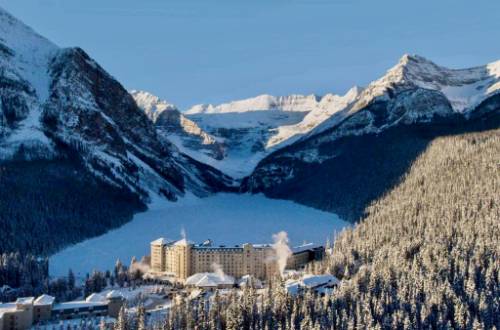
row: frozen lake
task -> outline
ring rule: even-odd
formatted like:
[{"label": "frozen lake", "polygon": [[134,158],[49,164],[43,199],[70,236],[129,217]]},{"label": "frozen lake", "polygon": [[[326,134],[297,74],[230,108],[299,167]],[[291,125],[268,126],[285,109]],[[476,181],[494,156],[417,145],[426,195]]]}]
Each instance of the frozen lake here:
[{"label": "frozen lake", "polygon": [[270,199],[260,195],[219,194],[202,199],[190,197],[175,203],[159,200],[151,204],[148,211],[137,214],[132,221],[101,236],[84,241],[61,251],[50,258],[50,274],[54,276],[66,275],[70,267],[77,276],[83,276],[94,269],[101,270],[112,269],[117,259],[128,265],[133,255],[139,259],[144,255],[149,254],[149,242],[159,237],[179,240],[182,230],[186,232],[188,239],[197,243],[210,238],[217,244],[232,245],[246,243],[272,243],[272,234],[283,230],[288,233],[292,246],[308,242],[323,243],[336,232],[340,231],[349,224],[334,214],[321,211],[288,201]]}]

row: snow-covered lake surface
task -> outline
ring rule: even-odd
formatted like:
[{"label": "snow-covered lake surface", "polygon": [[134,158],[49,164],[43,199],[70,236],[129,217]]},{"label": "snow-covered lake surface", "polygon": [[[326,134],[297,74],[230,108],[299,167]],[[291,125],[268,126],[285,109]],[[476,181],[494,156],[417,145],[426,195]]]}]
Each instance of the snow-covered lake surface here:
[{"label": "snow-covered lake surface", "polygon": [[249,242],[254,243],[272,243],[272,234],[283,230],[288,233],[292,246],[308,242],[323,243],[336,232],[340,231],[349,224],[334,214],[320,211],[288,201],[270,199],[260,195],[217,194],[211,197],[201,199],[189,197],[175,203],[159,200],[152,203],[148,211],[136,215],[132,221],[101,236],[84,241],[61,251],[50,258],[50,274],[54,276],[65,276],[70,268],[79,276],[83,276],[94,269],[101,270],[111,269],[118,258],[127,265],[134,255],[139,259],[144,255],[149,254],[150,242],[159,237],[179,239],[183,230],[186,232],[188,239],[196,243],[201,242],[209,238],[216,244],[233,245]]}]

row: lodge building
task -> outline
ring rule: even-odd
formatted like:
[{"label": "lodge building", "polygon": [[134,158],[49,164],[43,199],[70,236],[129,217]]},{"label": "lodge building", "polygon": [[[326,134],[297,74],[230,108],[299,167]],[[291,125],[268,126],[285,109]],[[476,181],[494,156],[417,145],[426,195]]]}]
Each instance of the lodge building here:
[{"label": "lodge building", "polygon": [[[209,239],[204,243],[196,245],[184,239],[176,241],[169,241],[163,238],[151,242],[151,265],[152,273],[158,275],[166,275],[174,278],[179,281],[183,281],[193,274],[211,272],[215,264],[221,267],[224,273],[236,278],[240,278],[246,275],[250,275],[263,280],[270,278],[278,272],[276,253],[272,246],[268,244],[254,244],[246,243],[240,246],[229,247],[223,246],[214,247]],[[309,244],[301,247],[293,248],[292,254],[287,261],[288,268],[299,269],[312,260],[323,258],[323,247],[315,246]]]}]

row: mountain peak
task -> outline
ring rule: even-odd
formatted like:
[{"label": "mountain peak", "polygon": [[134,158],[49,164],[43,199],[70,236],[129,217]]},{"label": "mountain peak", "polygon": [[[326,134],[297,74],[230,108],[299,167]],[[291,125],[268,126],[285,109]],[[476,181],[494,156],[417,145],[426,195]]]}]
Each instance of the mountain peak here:
[{"label": "mountain peak", "polygon": [[431,63],[433,62],[424,57],[416,54],[410,54],[406,53],[400,58],[399,62],[400,64],[419,63]]},{"label": "mountain peak", "polygon": [[356,108],[361,108],[372,100],[377,97],[388,97],[389,90],[405,90],[418,88],[442,92],[450,102],[454,110],[458,112],[464,112],[469,110],[490,95],[500,90],[500,61],[494,62],[487,65],[463,69],[451,69],[440,66],[422,56],[405,54],[400,59],[398,63],[388,71],[384,76],[370,84],[361,97],[362,101]]},{"label": "mountain peak", "polygon": [[48,96],[49,82],[45,73],[49,62],[59,50],[57,46],[11,15],[0,7],[0,65],[2,65],[3,69],[15,74],[19,78],[23,80],[28,81],[35,90],[38,96],[44,101]]},{"label": "mountain peak", "polygon": [[163,111],[178,111],[178,109],[175,105],[171,104],[148,92],[140,90],[131,90],[130,93],[134,99],[136,103],[146,114],[154,123]]}]

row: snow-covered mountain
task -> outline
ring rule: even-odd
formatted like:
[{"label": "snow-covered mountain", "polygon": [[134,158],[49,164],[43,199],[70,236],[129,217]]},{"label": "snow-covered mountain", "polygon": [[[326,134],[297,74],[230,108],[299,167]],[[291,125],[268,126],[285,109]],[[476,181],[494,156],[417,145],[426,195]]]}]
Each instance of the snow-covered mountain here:
[{"label": "snow-covered mountain", "polygon": [[0,157],[4,158],[9,157],[18,149],[21,144],[28,145],[36,145],[44,149],[47,154],[53,153],[54,145],[41,131],[41,123],[42,107],[48,98],[51,80],[48,70],[49,64],[53,57],[58,54],[59,48],[49,41],[39,35],[4,11],[0,9],[0,92],[1,100],[0,125]]},{"label": "snow-covered mountain", "polygon": [[246,112],[251,111],[269,110],[292,111],[305,111],[307,112],[316,107],[318,102],[318,97],[314,95],[304,96],[306,95],[275,96],[264,94],[256,97],[235,101],[218,105],[204,104],[196,105],[186,111],[186,115],[203,113],[207,114],[216,113],[216,114],[223,113]]},{"label": "snow-covered mountain", "polygon": [[433,138],[446,134],[460,134],[469,130],[493,128],[499,126],[500,108],[500,61],[474,68],[457,70],[441,67],[419,56],[405,55],[386,75],[370,84],[343,108],[336,111],[314,130],[293,143],[273,152],[260,162],[251,175],[243,180],[242,191],[263,192],[270,196],[290,199],[317,207],[337,212],[346,219],[356,220],[367,205],[382,194],[403,175],[412,161]]},{"label": "snow-covered mountain", "polygon": [[[44,38],[5,11],[0,8],[0,160],[3,172],[0,182],[0,205],[11,205],[17,197],[12,192],[17,191],[28,205],[26,209],[14,208],[11,214],[2,214],[0,221],[10,221],[9,217],[25,219],[28,223],[18,224],[17,228],[42,226],[45,231],[56,223],[58,218],[65,218],[64,211],[75,210],[84,203],[79,197],[70,199],[69,192],[75,184],[82,185],[82,190],[90,189],[88,196],[99,196],[98,191],[107,190],[108,194],[102,194],[101,198],[112,198],[111,190],[117,195],[137,196],[143,203],[160,196],[174,201],[188,193],[203,196],[228,187],[233,182],[222,173],[183,154],[172,143],[158,135],[155,126],[120,83],[111,76],[80,48],[60,48]],[[91,221],[100,222],[104,230],[117,224],[111,219],[99,219],[100,216],[110,216],[107,209]],[[86,225],[77,219],[66,222],[59,228],[64,231],[63,226],[72,226],[72,235],[78,235],[75,227]],[[41,189],[37,184],[50,181],[53,189],[50,193]],[[90,228],[81,228],[81,236],[99,232],[89,224]],[[21,184],[29,174],[33,182],[30,186]],[[87,200],[87,210],[91,212],[96,201]],[[35,171],[19,172],[20,168],[30,168],[34,164]],[[124,215],[122,210],[116,209],[122,218],[131,218],[132,214]]]},{"label": "snow-covered mountain", "polygon": [[200,161],[207,159],[212,159],[219,160],[223,159],[225,152],[225,148],[223,144],[217,141],[217,139],[204,131],[194,122],[185,116],[174,106],[145,91],[136,91],[134,90],[130,92],[137,104],[146,114],[154,124],[160,137],[173,144],[181,151]]},{"label": "snow-covered mountain", "polygon": [[[195,159],[218,169],[235,178],[241,178],[250,174],[259,161],[274,151],[298,140],[315,129],[319,129],[321,124],[339,110],[343,109],[353,101],[362,89],[355,87],[350,90],[343,96],[328,94],[322,97],[295,95],[277,97],[268,95],[263,95],[252,98],[219,105],[196,105],[180,115],[176,107],[146,92],[131,92],[137,103],[156,124],[160,133],[185,153]],[[161,124],[160,113],[174,117],[176,124],[167,126]]]},{"label": "snow-covered mountain", "polygon": [[[210,137],[197,138],[201,143],[193,143],[193,134],[169,134],[169,140],[184,152],[195,159],[218,169],[234,178],[240,179],[251,174],[259,162],[269,155],[285,147],[320,134],[335,127],[334,133],[325,135],[322,139],[333,140],[343,136],[377,133],[394,125],[431,121],[436,116],[444,117],[457,113],[467,117],[474,108],[484,100],[498,92],[500,85],[499,79],[500,61],[476,68],[455,70],[441,67],[420,56],[404,55],[397,64],[382,77],[370,84],[367,88],[353,87],[344,95],[327,94],[321,97],[313,95],[300,95],[280,96],[262,95],[252,98],[217,105],[207,104],[196,105],[180,115],[172,105],[144,92],[138,103],[148,103],[150,106],[142,106],[152,120],[164,109],[168,109],[183,121],[191,120],[189,126],[197,128],[194,136],[204,133]],[[304,159],[315,161],[316,151],[306,150],[299,155]],[[381,106],[386,110],[364,111],[368,107],[377,108]]]},{"label": "snow-covered mountain", "polygon": [[[200,194],[205,194],[213,189],[200,178],[205,174],[197,174],[197,166],[166,141],[159,138],[151,122],[137,106],[133,99],[121,85],[82,50],[78,48],[64,49],[59,48],[39,35],[4,11],[1,11],[1,36],[2,98],[2,138],[0,142],[3,160],[11,158],[18,152],[21,144],[25,153],[35,152],[42,156],[51,156],[57,143],[62,143],[78,151],[85,160],[85,165],[98,176],[114,184],[126,187],[146,197],[148,191],[155,193],[164,192],[170,199],[182,195],[187,189]],[[164,119],[165,110],[177,111],[164,104],[157,104],[154,110],[149,107],[149,113],[157,122]],[[136,169],[130,172],[130,166]]]}]

